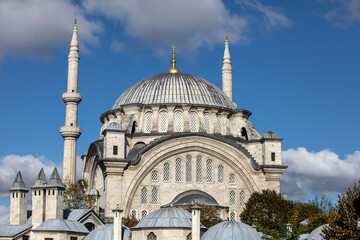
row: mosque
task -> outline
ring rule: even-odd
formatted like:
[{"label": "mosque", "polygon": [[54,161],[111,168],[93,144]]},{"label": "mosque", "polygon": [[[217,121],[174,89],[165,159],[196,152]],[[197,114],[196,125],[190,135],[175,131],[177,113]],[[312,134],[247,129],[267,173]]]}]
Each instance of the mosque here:
[{"label": "mosque", "polygon": [[[280,178],[286,168],[281,161],[281,139],[272,130],[261,134],[257,132],[249,119],[252,113],[247,110],[239,108],[232,100],[232,70],[228,40],[226,35],[222,72],[222,91],[210,82],[200,77],[181,72],[176,65],[174,46],[171,66],[166,72],[145,78],[123,92],[111,108],[99,117],[102,124],[99,136],[82,156],[82,177],[88,184],[88,192],[96,198],[96,208],[86,210],[64,210],[62,205],[64,187],[56,168],[48,180],[41,170],[32,188],[32,211],[27,210],[27,189],[19,171],[10,190],[10,215],[0,217],[0,239],[29,239],[33,240],[70,239],[117,239],[185,239],[207,240],[214,239],[260,239],[258,233],[251,227],[240,222],[239,214],[243,211],[248,197],[254,192],[266,189],[280,191]],[[78,106],[82,99],[82,95],[78,91],[79,47],[77,32],[77,25],[75,21],[68,60],[68,72],[67,91],[61,96],[66,106],[65,125],[59,129],[64,141],[63,180],[75,182],[76,144],[82,130],[77,124]],[[215,207],[220,217],[225,221],[207,230],[200,222],[200,207],[194,206],[191,214],[181,207],[198,204]],[[121,217],[134,217],[141,220],[137,226],[129,229],[121,225]],[[232,238],[230,234],[241,233],[243,238]]]}]

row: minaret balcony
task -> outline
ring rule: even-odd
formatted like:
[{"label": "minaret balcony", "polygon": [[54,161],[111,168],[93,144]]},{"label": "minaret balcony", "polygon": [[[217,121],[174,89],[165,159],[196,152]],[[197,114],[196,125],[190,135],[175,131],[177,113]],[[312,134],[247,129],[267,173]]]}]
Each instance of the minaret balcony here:
[{"label": "minaret balcony", "polygon": [[63,92],[62,99],[65,102],[63,103],[72,102],[80,103],[82,99],[82,95],[80,93],[76,92],[65,92],[64,94]]},{"label": "minaret balcony", "polygon": [[77,138],[81,135],[82,131],[80,127],[76,126],[64,126],[60,128],[60,133],[63,138],[70,137]]}]

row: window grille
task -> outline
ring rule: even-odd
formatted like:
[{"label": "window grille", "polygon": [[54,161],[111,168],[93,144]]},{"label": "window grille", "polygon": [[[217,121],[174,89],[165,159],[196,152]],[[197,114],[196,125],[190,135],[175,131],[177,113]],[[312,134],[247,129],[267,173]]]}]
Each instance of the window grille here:
[{"label": "window grille", "polygon": [[192,159],[191,155],[187,155],[186,158],[186,182],[192,182]]},{"label": "window grille", "polygon": [[207,183],[212,183],[213,179],[212,170],[212,160],[210,159],[208,159],[206,163],[206,171],[207,179]]},{"label": "window grille", "polygon": [[157,188],[153,188],[152,191],[152,204],[157,204],[158,202],[158,192]]},{"label": "window grille", "polygon": [[182,112],[178,112],[180,111],[176,112],[175,113],[175,130],[176,132],[180,132],[183,131],[183,123]]},{"label": "window grille", "polygon": [[223,165],[219,165],[218,168],[218,181],[219,183],[223,183],[224,181],[224,169]]},{"label": "window grille", "polygon": [[147,190],[144,186],[141,191],[141,203],[143,204],[147,204]]},{"label": "window grille", "polygon": [[196,132],[197,130],[197,117],[196,113],[192,112],[190,114],[190,131],[192,132]]},{"label": "window grille", "polygon": [[164,166],[164,171],[163,175],[164,179],[164,182],[166,182],[170,181],[170,165],[169,163],[165,163]]},{"label": "window grille", "polygon": [[157,240],[157,236],[152,232],[147,235],[147,240]]},{"label": "window grille", "polygon": [[235,174],[230,174],[229,179],[229,183],[231,184],[235,184],[236,182]]},{"label": "window grille", "polygon": [[230,215],[230,219],[231,221],[235,221],[236,219],[235,220],[236,216],[235,212],[231,212]]},{"label": "window grille", "polygon": [[196,158],[196,182],[201,183],[202,181],[202,156],[200,155],[199,154]]},{"label": "window grille", "polygon": [[217,117],[216,132],[221,134],[222,132],[222,118],[219,114]]},{"label": "window grille", "polygon": [[245,206],[246,196],[244,191],[242,190],[240,193],[240,206]]},{"label": "window grille", "polygon": [[181,182],[182,180],[182,162],[180,158],[177,158],[175,164],[175,181],[177,182]]},{"label": "window grille", "polygon": [[131,218],[137,218],[137,211],[136,210],[132,210],[131,213]]},{"label": "window grille", "polygon": [[159,118],[159,131],[162,132],[166,132],[167,130],[168,125],[167,118],[167,112],[162,111],[161,113],[160,111]]},{"label": "window grille", "polygon": [[157,182],[158,180],[158,172],[157,171],[153,171],[151,175],[152,182]]},{"label": "window grille", "polygon": [[209,114],[205,114],[204,117],[204,128],[206,133],[210,133],[210,116]]},{"label": "window grille", "polygon": [[236,199],[235,192],[232,190],[229,195],[229,205],[231,206],[235,206],[236,201],[234,200],[236,200],[235,197]]},{"label": "window grille", "polygon": [[149,112],[145,114],[145,132],[149,133],[150,132],[152,131],[152,112]]},{"label": "window grille", "polygon": [[143,218],[147,215],[147,210],[142,210],[141,215],[142,219]]}]

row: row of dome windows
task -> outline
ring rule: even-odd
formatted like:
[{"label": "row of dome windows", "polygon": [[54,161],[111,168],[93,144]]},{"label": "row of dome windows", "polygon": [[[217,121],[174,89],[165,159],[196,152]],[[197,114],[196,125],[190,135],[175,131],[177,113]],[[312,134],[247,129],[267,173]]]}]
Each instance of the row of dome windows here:
[{"label": "row of dome windows", "polygon": [[[214,133],[227,134],[231,134],[231,125],[230,120],[226,118],[226,127],[223,127],[223,117],[220,115],[216,115],[216,122],[214,128]],[[174,114],[174,132],[184,132],[184,123],[183,112],[177,110]],[[162,111],[159,113],[158,132],[168,132],[168,114],[166,111]],[[189,112],[189,128],[190,132],[199,132],[199,118],[197,112]],[[144,126],[143,131],[146,133],[150,133],[153,129],[153,113],[148,111],[145,115]],[[204,130],[207,134],[211,132],[211,119],[210,114],[203,114],[203,124]]]},{"label": "row of dome windows", "polygon": [[[197,183],[203,183],[203,157],[200,155],[198,155],[195,162],[196,166],[195,178]],[[193,164],[191,155],[187,155],[185,162],[185,181],[191,183],[193,179],[192,178],[192,168]],[[183,162],[181,158],[176,158],[175,163],[175,182],[183,182]],[[210,159],[206,159],[206,183],[214,183],[213,168],[213,161]],[[166,162],[163,166],[163,182],[170,182],[170,163]],[[217,168],[217,183],[224,183],[224,166],[220,164]],[[154,170],[151,174],[151,178],[152,182],[157,182],[159,178],[158,175],[158,171]],[[229,184],[236,184],[236,178],[235,174],[229,174]]]}]

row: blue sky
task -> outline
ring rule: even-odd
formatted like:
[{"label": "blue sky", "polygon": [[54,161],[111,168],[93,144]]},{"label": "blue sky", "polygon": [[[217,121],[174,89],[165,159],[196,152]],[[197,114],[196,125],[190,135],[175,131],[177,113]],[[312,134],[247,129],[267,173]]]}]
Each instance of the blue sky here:
[{"label": "blue sky", "polygon": [[0,4],[0,60],[1,106],[0,171],[1,175],[0,204],[7,205],[7,189],[15,176],[17,169],[24,169],[30,187],[39,167],[61,166],[63,145],[58,129],[64,124],[65,106],[60,96],[66,90],[67,72],[67,58],[74,16],[78,19],[80,50],[79,91],[84,97],[79,106],[79,126],[84,130],[78,141],[78,155],[82,154],[92,141],[97,140],[101,125],[98,117],[110,108],[123,91],[143,78],[166,71],[170,66],[172,44],[177,45],[177,66],[183,72],[203,77],[221,88],[221,68],[224,45],[224,35],[228,31],[233,71],[233,99],[239,107],[253,112],[250,119],[261,134],[271,129],[283,138],[283,162],[289,166],[283,182],[282,191],[295,199],[305,199],[311,195],[324,193],[333,197],[359,178],[360,153],[358,137],[360,133],[359,91],[360,87],[360,2],[356,0],[304,0],[296,1],[280,0],[276,1],[254,0],[144,1],[116,0],[105,3],[97,0],[72,1],[68,0],[47,1],[43,0],[2,0]]}]

